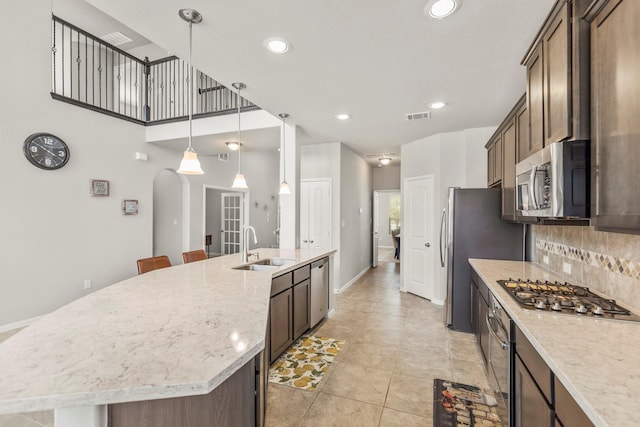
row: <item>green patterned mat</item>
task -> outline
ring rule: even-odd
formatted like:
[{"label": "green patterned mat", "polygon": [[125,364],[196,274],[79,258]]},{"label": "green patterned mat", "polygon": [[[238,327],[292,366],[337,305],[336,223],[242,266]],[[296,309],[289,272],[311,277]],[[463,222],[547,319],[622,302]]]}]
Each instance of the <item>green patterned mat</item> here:
[{"label": "green patterned mat", "polygon": [[285,385],[311,391],[315,389],[335,357],[343,347],[344,341],[336,339],[304,335],[274,363],[269,372],[269,382]]}]

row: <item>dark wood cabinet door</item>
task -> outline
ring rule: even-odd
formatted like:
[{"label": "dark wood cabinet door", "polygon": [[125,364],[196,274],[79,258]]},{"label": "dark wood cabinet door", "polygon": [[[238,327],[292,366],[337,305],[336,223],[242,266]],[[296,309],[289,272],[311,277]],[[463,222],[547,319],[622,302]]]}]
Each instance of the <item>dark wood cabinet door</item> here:
[{"label": "dark wood cabinet door", "polygon": [[270,303],[270,362],[275,361],[293,342],[292,312],[293,306],[292,290],[289,289],[271,298]]},{"label": "dark wood cabinet door", "polygon": [[598,229],[638,233],[640,229],[640,188],[637,184],[640,180],[640,169],[638,163],[640,151],[640,49],[637,44],[640,39],[640,2],[636,0],[611,0],[604,5],[591,24],[592,114],[592,224]]},{"label": "dark wood cabinet door", "polygon": [[515,187],[516,181],[515,176],[517,132],[516,127],[516,119],[514,115],[509,123],[505,125],[501,133],[502,149],[502,219],[512,221],[516,221],[515,210]]},{"label": "dark wood cabinet door", "polygon": [[540,42],[533,52],[526,64],[527,72],[527,109],[529,112],[529,125],[530,129],[529,140],[529,152],[534,152],[540,150],[544,147],[544,106],[543,102],[544,98],[544,73],[543,58],[542,54],[544,45]]},{"label": "dark wood cabinet door", "polygon": [[502,170],[503,166],[502,151],[502,144],[501,135],[498,135],[495,141],[495,148],[494,177],[494,183],[500,182],[502,179]]},{"label": "dark wood cabinet door", "polygon": [[516,427],[551,427],[555,421],[553,411],[538,388],[535,382],[518,356],[516,356],[514,373],[515,389],[514,419]]},{"label": "dark wood cabinet door", "polygon": [[566,139],[571,136],[570,118],[572,113],[571,96],[571,42],[570,5],[565,2],[553,19],[543,37],[544,89],[543,93],[544,105],[544,117],[545,145]]},{"label": "dark wood cabinet door", "polygon": [[517,147],[516,164],[529,156],[533,152],[530,145],[529,113],[525,102],[516,113],[515,121],[516,119]]},{"label": "dark wood cabinet door", "polygon": [[293,339],[294,341],[299,338],[302,334],[308,330],[310,325],[309,311],[310,301],[310,280],[308,279],[293,287]]},{"label": "dark wood cabinet door", "polygon": [[495,180],[495,144],[492,143],[487,149],[487,155],[488,159],[487,166],[487,186],[490,187],[494,184]]}]

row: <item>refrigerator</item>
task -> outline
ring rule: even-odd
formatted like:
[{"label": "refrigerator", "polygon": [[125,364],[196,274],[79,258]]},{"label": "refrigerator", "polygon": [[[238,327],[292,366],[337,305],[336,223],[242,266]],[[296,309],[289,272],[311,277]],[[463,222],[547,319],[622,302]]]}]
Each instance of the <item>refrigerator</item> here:
[{"label": "refrigerator", "polygon": [[445,325],[453,330],[472,333],[471,318],[471,269],[467,259],[472,258],[510,260],[524,260],[525,248],[524,225],[506,222],[501,219],[501,189],[497,188],[468,189],[464,188],[449,188],[447,204],[442,213],[440,235],[440,246],[441,266],[446,269],[446,282],[447,288],[445,304]]}]

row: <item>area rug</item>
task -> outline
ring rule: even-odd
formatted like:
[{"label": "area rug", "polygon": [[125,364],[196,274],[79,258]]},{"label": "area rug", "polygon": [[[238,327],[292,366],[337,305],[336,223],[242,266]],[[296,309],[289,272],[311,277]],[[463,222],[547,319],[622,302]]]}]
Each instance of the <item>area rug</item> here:
[{"label": "area rug", "polygon": [[332,362],[344,345],[344,341],[336,339],[304,335],[275,362],[269,372],[269,382],[280,384],[311,391],[315,389]]},{"label": "area rug", "polygon": [[493,392],[488,390],[484,390],[478,387],[439,379],[434,379],[434,427],[471,427],[475,426],[492,427],[507,427],[508,421],[503,423],[499,414],[498,402]]}]

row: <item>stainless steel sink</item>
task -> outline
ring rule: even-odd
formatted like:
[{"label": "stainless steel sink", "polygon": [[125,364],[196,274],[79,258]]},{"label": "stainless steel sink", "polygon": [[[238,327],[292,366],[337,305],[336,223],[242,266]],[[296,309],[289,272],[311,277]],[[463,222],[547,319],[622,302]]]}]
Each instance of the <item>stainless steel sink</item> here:
[{"label": "stainless steel sink", "polygon": [[284,266],[292,264],[294,264],[296,261],[292,259],[274,258],[268,258],[266,259],[260,260],[253,263],[251,264],[254,265],[277,266],[277,267]]},{"label": "stainless steel sink", "polygon": [[232,268],[234,269],[240,270],[259,271],[264,271],[273,270],[286,265],[294,264],[296,261],[292,259],[272,258],[269,258],[261,260],[249,264],[245,264],[238,266]]}]

